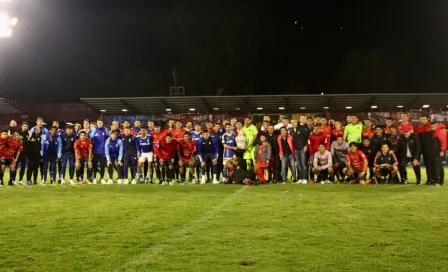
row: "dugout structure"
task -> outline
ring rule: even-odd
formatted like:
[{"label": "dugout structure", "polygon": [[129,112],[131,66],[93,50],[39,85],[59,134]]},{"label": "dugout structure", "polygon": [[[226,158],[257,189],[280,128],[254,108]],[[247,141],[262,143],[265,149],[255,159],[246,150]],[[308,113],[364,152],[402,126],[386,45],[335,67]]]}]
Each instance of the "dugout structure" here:
[{"label": "dugout structure", "polygon": [[219,114],[228,113],[243,114],[282,113],[291,114],[301,112],[359,112],[416,111],[443,112],[448,110],[448,93],[392,94],[340,94],[306,95],[253,95],[231,96],[191,96],[157,97],[127,97],[81,98],[82,102],[89,106],[93,111],[103,115],[146,115],[163,113],[182,114]]}]

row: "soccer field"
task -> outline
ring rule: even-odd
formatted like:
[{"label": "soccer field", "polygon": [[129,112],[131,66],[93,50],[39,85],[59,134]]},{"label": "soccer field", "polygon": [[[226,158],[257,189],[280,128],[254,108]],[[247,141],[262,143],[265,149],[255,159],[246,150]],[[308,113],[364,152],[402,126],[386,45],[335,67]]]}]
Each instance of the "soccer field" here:
[{"label": "soccer field", "polygon": [[276,185],[252,187],[233,185],[182,185],[169,186],[147,185],[56,185],[0,188],[1,221],[0,244],[0,271],[379,271],[446,271],[448,260],[446,252],[448,248],[448,188],[408,185],[361,186],[357,185]]}]

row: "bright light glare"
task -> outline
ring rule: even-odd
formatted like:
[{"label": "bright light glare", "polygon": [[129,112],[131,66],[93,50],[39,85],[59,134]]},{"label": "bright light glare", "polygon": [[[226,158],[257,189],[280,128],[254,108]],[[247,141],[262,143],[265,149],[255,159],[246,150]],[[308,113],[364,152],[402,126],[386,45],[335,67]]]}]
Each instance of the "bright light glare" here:
[{"label": "bright light glare", "polygon": [[279,110],[284,110],[286,108],[284,107],[279,107]]},{"label": "bright light glare", "polygon": [[371,106],[372,109],[376,109],[378,107],[374,105]]},{"label": "bright light glare", "polygon": [[421,107],[425,108],[429,108],[431,106],[429,105],[424,105]]},{"label": "bright light glare", "polygon": [[189,111],[195,111],[195,108],[190,108]]},{"label": "bright light glare", "polygon": [[125,109],[122,109],[123,112],[127,112],[129,110]]},{"label": "bright light glare", "polygon": [[16,18],[10,18],[5,14],[0,14],[0,38],[3,37],[9,37],[12,35],[12,31],[11,26],[13,26],[17,24],[18,23],[18,19]]},{"label": "bright light glare", "polygon": [[346,106],[346,109],[352,109],[352,107],[350,106]]}]

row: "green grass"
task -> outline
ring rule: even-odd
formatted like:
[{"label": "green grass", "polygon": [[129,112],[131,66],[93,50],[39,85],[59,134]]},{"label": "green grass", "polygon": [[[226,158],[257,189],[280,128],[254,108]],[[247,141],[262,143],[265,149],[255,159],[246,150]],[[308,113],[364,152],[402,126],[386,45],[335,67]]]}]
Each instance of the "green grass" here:
[{"label": "green grass", "polygon": [[446,271],[448,260],[446,253],[448,246],[448,188],[408,185],[361,186],[357,185],[296,185],[288,184],[251,187],[232,185],[188,185],[184,186],[130,185],[97,185],[10,187],[0,188],[1,221],[0,244],[0,271],[258,271]]}]

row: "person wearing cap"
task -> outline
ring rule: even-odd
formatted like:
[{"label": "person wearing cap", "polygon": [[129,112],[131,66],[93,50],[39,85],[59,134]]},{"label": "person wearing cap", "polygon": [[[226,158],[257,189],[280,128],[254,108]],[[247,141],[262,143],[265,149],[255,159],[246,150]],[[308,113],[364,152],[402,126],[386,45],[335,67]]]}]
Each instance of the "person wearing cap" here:
[{"label": "person wearing cap", "polygon": [[403,135],[400,139],[398,145],[398,150],[397,155],[399,158],[399,170],[402,184],[408,184],[408,179],[406,167],[410,162],[413,168],[416,178],[416,183],[418,186],[421,182],[421,172],[419,162],[421,154],[421,149],[420,142],[419,138],[415,135],[409,127],[403,128]]},{"label": "person wearing cap", "polygon": [[431,144],[429,147],[430,150],[429,155],[429,162],[428,166],[430,167],[430,178],[433,182],[433,185],[438,186],[444,185],[444,169],[441,161],[445,158],[445,153],[447,145],[447,141],[446,132],[445,126],[437,121],[433,121],[431,125],[432,139]]}]

